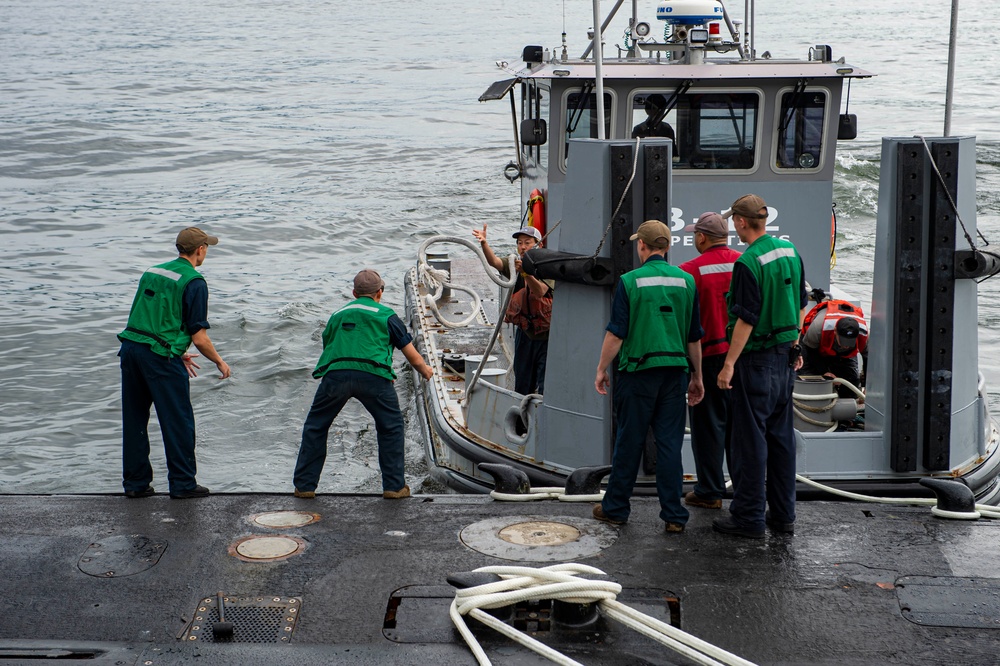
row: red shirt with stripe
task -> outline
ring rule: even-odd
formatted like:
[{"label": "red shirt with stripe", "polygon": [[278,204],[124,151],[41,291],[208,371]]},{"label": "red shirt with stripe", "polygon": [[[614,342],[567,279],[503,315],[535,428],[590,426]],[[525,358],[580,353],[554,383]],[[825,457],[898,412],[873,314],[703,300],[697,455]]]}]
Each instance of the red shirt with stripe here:
[{"label": "red shirt with stripe", "polygon": [[712,356],[726,353],[729,348],[726,330],[728,325],[728,312],[726,304],[726,294],[729,290],[733,266],[741,254],[723,244],[710,247],[697,257],[680,265],[680,268],[693,276],[699,298],[701,323],[705,333],[701,340],[703,356]]}]

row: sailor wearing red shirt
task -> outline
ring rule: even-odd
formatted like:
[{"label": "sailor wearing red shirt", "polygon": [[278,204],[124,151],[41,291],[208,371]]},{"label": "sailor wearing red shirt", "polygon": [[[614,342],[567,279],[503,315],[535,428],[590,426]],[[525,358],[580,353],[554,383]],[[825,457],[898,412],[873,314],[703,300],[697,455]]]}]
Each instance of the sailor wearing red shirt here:
[{"label": "sailor wearing red shirt", "polygon": [[[723,366],[729,347],[726,331],[729,317],[726,295],[729,290],[733,266],[741,255],[728,247],[729,224],[717,212],[704,212],[689,230],[693,231],[695,246],[699,253],[698,257],[682,264],[680,268],[693,276],[698,294],[701,324],[705,334],[701,341],[703,374],[707,377],[717,377]],[[725,486],[723,463],[729,439],[729,391],[720,389],[715,382],[705,382],[705,396],[699,404],[690,407],[690,422],[692,446],[695,461],[697,480],[693,490],[685,495],[685,503],[691,506],[712,509],[721,509]]]}]

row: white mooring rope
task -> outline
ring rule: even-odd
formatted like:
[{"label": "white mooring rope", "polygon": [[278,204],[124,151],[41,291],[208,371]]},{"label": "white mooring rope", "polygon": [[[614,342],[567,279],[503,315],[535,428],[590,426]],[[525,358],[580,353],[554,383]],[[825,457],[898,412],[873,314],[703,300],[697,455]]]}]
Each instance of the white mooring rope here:
[{"label": "white mooring rope", "polygon": [[754,664],[703,640],[618,602],[616,598],[622,586],[611,581],[580,578],[579,574],[606,576],[604,572],[596,568],[576,563],[566,563],[539,568],[512,566],[491,566],[479,568],[476,572],[493,573],[502,577],[501,581],[458,590],[449,611],[453,622],[481,666],[491,665],[489,659],[463,618],[468,615],[528,648],[556,663],[568,666],[584,666],[578,662],[481,610],[502,607],[528,600],[549,599],[581,604],[594,603],[609,618],[614,619],[673,650],[696,663],[708,666],[754,666]]}]

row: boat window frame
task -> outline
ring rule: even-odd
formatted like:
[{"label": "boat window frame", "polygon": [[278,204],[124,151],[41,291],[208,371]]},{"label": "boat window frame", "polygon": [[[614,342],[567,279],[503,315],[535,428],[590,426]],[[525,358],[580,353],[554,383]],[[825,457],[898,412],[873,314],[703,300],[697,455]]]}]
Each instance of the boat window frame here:
[{"label": "boat window frame", "polygon": [[779,131],[782,119],[782,108],[783,98],[786,94],[793,93],[797,87],[793,84],[780,87],[775,92],[774,100],[773,137],[771,144],[771,154],[773,158],[770,162],[770,168],[773,173],[785,176],[792,174],[814,174],[823,170],[826,166],[826,162],[830,151],[829,147],[831,138],[830,121],[830,112],[833,95],[831,88],[821,85],[806,85],[801,93],[822,92],[825,96],[823,108],[822,130],[820,136],[820,152],[815,166],[807,168],[795,166],[779,166],[778,159],[781,149]]},{"label": "boat window frame", "polygon": [[[568,97],[572,94],[582,92],[587,80],[581,80],[579,85],[565,88],[560,95],[559,102],[560,116],[559,114],[558,168],[564,175],[567,171],[567,160],[568,156],[566,146],[567,142],[565,128],[567,117],[567,111]],[[618,92],[612,88],[605,86],[604,94],[610,96],[610,115],[606,118],[606,122],[610,127],[609,139],[614,137],[617,118]],[[552,140],[552,130],[550,129],[549,144],[556,145]],[[551,116],[551,97],[550,93],[550,118]],[[596,95],[596,87],[592,94]]]},{"label": "boat window frame", "polygon": [[[535,119],[543,119],[547,125],[548,136],[545,144],[538,146],[521,146],[522,156],[532,161],[533,165],[547,172],[552,139],[551,118],[551,104],[552,94],[551,85],[543,85],[543,81],[532,79],[526,79],[521,82],[521,121]],[[532,103],[528,101],[529,91],[533,91],[531,95]],[[542,99],[543,95],[539,93],[544,93],[545,105]]]},{"label": "boat window frame", "polygon": [[[753,167],[746,169],[735,168],[715,169],[673,165],[671,171],[674,176],[684,177],[693,176],[701,177],[707,176],[730,177],[734,174],[751,175],[759,171],[763,162],[767,159],[762,150],[763,123],[766,113],[767,95],[761,86],[746,86],[737,88],[717,86],[692,86],[679,97],[672,110],[675,113],[680,100],[689,95],[718,94],[754,94],[757,98],[755,125],[755,143],[753,157]],[[667,99],[675,86],[668,85],[677,82],[665,79],[663,87],[644,86],[630,89],[627,94],[629,116],[626,129],[630,138],[633,127],[632,120],[632,101],[638,95],[647,96],[654,93],[664,94]],[[677,127],[673,127],[676,136],[679,131]]]}]

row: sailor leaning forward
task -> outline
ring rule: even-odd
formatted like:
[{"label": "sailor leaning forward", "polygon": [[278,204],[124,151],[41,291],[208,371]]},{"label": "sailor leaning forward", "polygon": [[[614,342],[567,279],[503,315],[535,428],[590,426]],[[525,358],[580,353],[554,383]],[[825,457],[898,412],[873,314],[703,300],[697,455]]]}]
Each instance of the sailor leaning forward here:
[{"label": "sailor leaning forward", "polygon": [[334,420],[350,398],[357,398],[375,420],[384,499],[399,499],[411,495],[404,477],[404,422],[393,383],[396,377],[392,367],[393,349],[400,349],[409,363],[427,380],[434,372],[416,350],[410,334],[392,309],[381,304],[384,282],[376,271],[365,268],[354,277],[354,300],[332,314],[323,333],[324,350],[313,373],[314,377],[322,380],[304,425],[294,475],[295,497],[314,498],[327,453],[328,432]]}]

